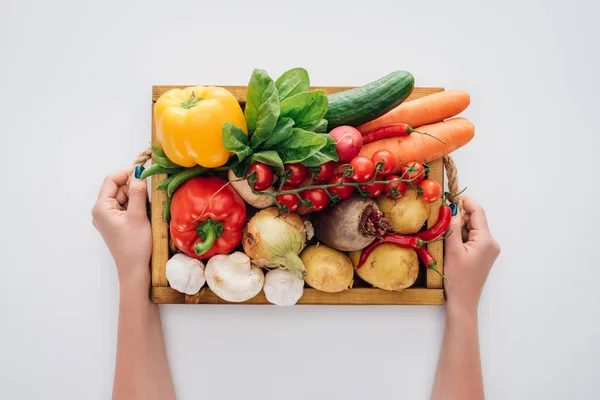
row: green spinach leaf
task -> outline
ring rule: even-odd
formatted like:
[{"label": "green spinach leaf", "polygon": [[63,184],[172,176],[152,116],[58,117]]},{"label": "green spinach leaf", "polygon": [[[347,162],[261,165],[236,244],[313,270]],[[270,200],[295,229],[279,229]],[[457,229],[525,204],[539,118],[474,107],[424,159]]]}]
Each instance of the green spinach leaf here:
[{"label": "green spinach leaf", "polygon": [[240,178],[246,176],[248,169],[251,163],[251,158],[247,158],[243,161],[236,160],[231,164],[231,168],[234,173],[236,177]]},{"label": "green spinach leaf", "polygon": [[327,97],[322,89],[317,91],[300,93],[287,98],[281,102],[281,116],[292,118],[295,122],[295,126],[299,128],[312,131],[320,122],[327,111],[328,105]]},{"label": "green spinach leaf", "polygon": [[332,161],[337,162],[339,159],[336,149],[336,144],[335,140],[328,134],[321,134],[327,141],[326,145],[317,152],[308,158],[303,161],[302,164],[308,167],[316,167],[327,162]]},{"label": "green spinach leaf", "polygon": [[249,132],[251,134],[255,131],[258,118],[258,110],[262,103],[262,96],[272,80],[265,70],[255,69],[252,74],[247,88],[246,99],[246,104],[244,112]]},{"label": "green spinach leaf", "polygon": [[294,125],[294,122],[291,118],[283,117],[277,121],[276,127],[270,136],[260,147],[264,149],[269,149],[277,146],[281,142],[289,137],[292,133],[292,129]]},{"label": "green spinach leaf", "polygon": [[287,71],[278,78],[275,83],[278,91],[280,102],[289,97],[302,92],[308,92],[310,88],[310,84],[308,72],[303,68],[295,68]]},{"label": "green spinach leaf", "polygon": [[292,135],[285,140],[279,143],[276,150],[284,163],[292,163],[301,162],[308,158],[317,152],[327,144],[327,139],[321,135],[298,128],[293,128]]},{"label": "green spinach leaf", "polygon": [[222,129],[223,145],[229,151],[236,154],[240,162],[252,155],[252,149],[248,145],[248,138],[242,129],[234,125],[229,122],[225,122]]},{"label": "green spinach leaf", "polygon": [[317,133],[327,133],[328,121],[325,119],[321,119],[321,120],[314,129],[314,132]]},{"label": "green spinach leaf", "polygon": [[261,103],[257,115],[256,128],[250,139],[250,147],[253,149],[257,149],[260,144],[261,144],[269,138],[275,129],[280,113],[280,105],[277,90],[273,81],[271,80],[262,94]]},{"label": "green spinach leaf", "polygon": [[282,160],[276,151],[261,151],[253,154],[251,158],[252,162],[260,162],[268,165],[272,167],[274,171],[277,175],[281,175],[284,169]]}]

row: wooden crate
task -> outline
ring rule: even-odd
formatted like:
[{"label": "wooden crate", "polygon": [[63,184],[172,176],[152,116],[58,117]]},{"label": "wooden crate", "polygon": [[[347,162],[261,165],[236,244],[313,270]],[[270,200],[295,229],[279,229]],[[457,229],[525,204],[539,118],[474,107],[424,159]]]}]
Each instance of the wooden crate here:
[{"label": "wooden crate", "polygon": [[[432,270],[428,270],[421,265],[417,282],[411,287],[399,292],[387,291],[371,287],[356,277],[354,288],[338,293],[328,293],[305,287],[303,296],[297,304],[328,305],[442,305],[444,301],[441,277]],[[156,189],[157,184],[166,178],[166,175],[154,175],[152,179],[152,189],[151,216],[153,243],[153,250],[151,264],[151,298],[154,303],[161,304],[232,304],[217,297],[206,285],[196,295],[187,295],[170,288],[166,276],[165,266],[169,256],[169,229],[163,217],[163,209],[167,193]],[[168,90],[174,88],[182,88],[186,86],[154,86],[152,93],[152,142],[156,143],[155,123],[153,118],[154,104],[159,97]],[[429,178],[438,181],[443,187],[444,171],[442,159],[429,163],[430,169]],[[428,249],[437,261],[439,270],[443,272],[443,242],[436,242],[428,245]],[[407,101],[416,99],[444,90],[443,88],[415,88]],[[245,106],[246,86],[225,86],[237,99],[242,106]],[[427,222],[428,227],[437,221],[441,199],[432,205],[431,214]],[[269,304],[262,291],[260,294],[242,304]],[[322,89],[329,94],[348,89],[351,87],[313,87],[313,89]]]}]

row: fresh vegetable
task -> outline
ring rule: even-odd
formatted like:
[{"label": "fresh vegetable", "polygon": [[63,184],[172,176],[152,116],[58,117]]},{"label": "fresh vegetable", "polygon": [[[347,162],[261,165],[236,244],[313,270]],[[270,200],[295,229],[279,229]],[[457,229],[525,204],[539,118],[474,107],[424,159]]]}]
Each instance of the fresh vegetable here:
[{"label": "fresh vegetable", "polygon": [[416,250],[418,256],[426,267],[426,268],[431,269],[433,270],[445,280],[448,282],[447,278],[441,273],[437,267],[437,264],[434,257],[433,257],[425,247],[421,247],[417,249]]},{"label": "fresh vegetable", "polygon": [[178,172],[182,169],[180,167],[174,168],[166,168],[160,165],[155,163],[150,166],[143,171],[140,176],[140,180],[143,180],[148,177],[151,176],[158,174],[173,174]]},{"label": "fresh vegetable", "polygon": [[[359,131],[364,134],[380,127],[397,123],[404,123],[411,126],[419,126],[436,123],[452,117],[459,114],[467,108],[470,102],[470,97],[468,93],[458,90],[450,90],[429,95],[415,100],[404,102],[384,115],[358,127]],[[419,127],[419,131],[430,132]]]},{"label": "fresh vegetable", "polygon": [[273,182],[274,176],[272,169],[268,165],[261,163],[254,163],[249,167],[248,172],[248,176],[254,174],[256,178],[256,182],[254,182],[254,186],[255,190],[260,191],[265,190],[271,186]]},{"label": "fresh vegetable", "polygon": [[375,198],[379,196],[382,192],[384,189],[385,185],[381,184],[368,184],[364,185],[361,185],[360,188],[361,190],[366,191],[369,193],[369,197],[371,198]]},{"label": "fresh vegetable", "polygon": [[289,164],[284,164],[284,171],[290,171],[286,173],[289,175],[286,181],[287,184],[294,186],[299,184],[307,177],[308,171],[307,167],[299,163],[293,163]]},{"label": "fresh vegetable", "polygon": [[358,126],[381,116],[400,104],[409,96],[413,89],[414,85],[414,77],[409,73],[405,71],[397,71],[366,85],[341,92],[336,93],[328,96],[329,106],[324,118],[328,120],[329,129],[344,125]]},{"label": "fresh vegetable", "polygon": [[440,207],[438,218],[436,222],[428,229],[417,234],[418,237],[425,241],[431,241],[436,240],[442,237],[444,233],[448,230],[451,221],[452,213],[451,209],[448,205],[444,204]]},{"label": "fresh vegetable", "polygon": [[235,252],[229,255],[225,254],[214,255],[207,263],[205,273],[206,281],[211,290],[219,297],[230,302],[243,302],[252,298],[258,294],[262,288],[264,283],[264,275],[261,269],[252,265],[248,256],[241,252]]},{"label": "fresh vegetable", "polygon": [[401,174],[402,178],[410,180],[410,184],[416,186],[418,185],[425,179],[427,171],[424,165],[420,163],[416,162],[408,162],[402,167]]},{"label": "fresh vegetable", "polygon": [[[355,187],[351,186],[335,186],[327,189],[330,194],[339,196],[340,200],[344,200],[349,198],[355,191]],[[342,182],[351,182],[351,179],[349,177],[345,177],[340,173],[334,175],[328,182],[328,184],[338,184]]]},{"label": "fresh vegetable", "polygon": [[[274,205],[275,201],[274,197],[266,195],[258,195],[253,192],[248,183],[247,179],[237,178],[231,168],[228,172],[228,179],[230,184],[234,189],[242,198],[244,201],[253,207],[258,209],[262,209],[270,207]],[[261,191],[272,193],[275,191],[275,187],[271,186]]]},{"label": "fresh vegetable", "polygon": [[210,169],[200,166],[196,166],[192,168],[187,168],[182,170],[171,177],[169,177],[169,182],[167,187],[167,191],[168,197],[172,197],[176,190],[184,183],[190,179],[206,174]]},{"label": "fresh vegetable", "polygon": [[340,126],[330,131],[330,136],[335,140],[336,146],[336,151],[339,157],[339,163],[347,163],[359,154],[363,144],[363,139],[361,134],[356,128],[349,126]]},{"label": "fresh vegetable", "polygon": [[344,253],[321,244],[306,247],[300,255],[300,257],[306,268],[305,282],[309,285],[318,290],[331,293],[343,291],[351,287],[353,279],[353,266],[349,258]]},{"label": "fresh vegetable", "polygon": [[425,132],[421,132],[416,130],[407,124],[403,123],[394,123],[396,124],[386,125],[367,132],[363,134],[363,144],[371,143],[384,138],[397,137],[404,137],[409,135],[415,132],[421,134],[430,136],[436,138]]},{"label": "fresh vegetable", "polygon": [[231,154],[224,146],[223,142],[222,129],[225,122],[235,125],[245,134],[247,134],[246,120],[239,104],[235,97],[226,89],[219,87],[194,86],[183,89],[171,89],[159,97],[154,106],[157,139],[169,160],[178,165],[191,168],[197,164],[210,169],[224,165],[228,160]]},{"label": "fresh vegetable", "polygon": [[427,179],[420,183],[420,188],[422,192],[420,198],[423,202],[430,203],[434,202],[440,198],[442,194],[442,189],[439,183],[431,179]]},{"label": "fresh vegetable", "polygon": [[[295,212],[298,208],[300,200],[297,195],[293,194],[282,194],[275,197],[275,198],[279,204],[286,207],[288,212]],[[284,185],[281,190],[291,190],[295,188],[289,185]]]},{"label": "fresh vegetable", "polygon": [[[326,208],[329,202],[329,197],[324,189],[320,189],[310,189],[306,190],[301,193],[301,198],[306,201],[310,201],[311,205],[302,206],[306,207],[306,211],[316,212],[322,210]],[[304,213],[299,210],[297,211],[301,214]]]},{"label": "fresh vegetable", "polygon": [[354,251],[349,254],[350,259],[355,267],[355,271],[360,278],[374,286],[385,290],[398,291],[412,286],[418,277],[419,265],[417,255],[414,249],[400,247],[392,244],[382,244],[373,250],[366,260],[364,265],[360,268],[356,268],[360,258],[360,251]]},{"label": "fresh vegetable", "polygon": [[390,175],[384,180],[389,181],[394,181],[387,185],[383,185],[383,191],[386,196],[391,199],[397,199],[401,197],[406,193],[407,187],[406,183],[402,181],[395,181],[396,180],[401,178],[397,175]]},{"label": "fresh vegetable", "polygon": [[201,261],[190,257],[182,253],[177,253],[166,262],[166,276],[170,286],[177,291],[190,295],[197,294],[205,282],[205,266]]},{"label": "fresh vegetable", "polygon": [[227,182],[217,177],[195,177],[186,182],[174,193],[171,204],[171,212],[170,235],[176,247],[189,256],[200,259],[207,259],[216,254],[226,254],[233,250],[240,242],[246,218],[246,208],[243,200]]},{"label": "fresh vegetable", "polygon": [[390,229],[391,225],[390,221],[385,218],[373,200],[365,200],[359,196],[355,195],[340,203],[317,214],[313,222],[316,237],[321,241],[330,247],[343,251],[348,251],[359,250],[365,247],[369,244],[377,237],[381,237]]},{"label": "fresh vegetable", "polygon": [[266,273],[263,290],[266,298],[270,303],[280,306],[290,306],[296,304],[298,300],[302,297],[304,285],[304,281],[291,272],[281,268],[277,268],[271,270]]},{"label": "fresh vegetable", "polygon": [[405,234],[412,234],[420,231],[429,216],[431,205],[418,199],[418,193],[412,189],[408,189],[404,195],[398,199],[391,199],[384,195],[377,197],[376,202],[384,217],[388,219],[391,223],[393,230],[398,233]]},{"label": "fresh vegetable", "polygon": [[[313,173],[313,183],[318,184],[324,183],[328,181],[333,177],[334,169],[334,165],[332,161],[330,161],[320,165],[318,168],[318,172]],[[315,169],[317,168],[312,168]]]},{"label": "fresh vegetable", "polygon": [[374,164],[381,163],[382,166],[378,173],[384,176],[388,175],[392,171],[395,166],[395,159],[393,155],[390,151],[383,149],[374,153],[371,159]]},{"label": "fresh vegetable", "polygon": [[407,248],[411,248],[416,249],[422,247],[424,243],[423,240],[416,236],[412,236],[397,234],[386,234],[382,239],[376,240],[369,245],[361,251],[360,257],[358,262],[355,266],[357,269],[362,267],[371,253],[379,246],[386,243],[395,245],[400,247]]},{"label": "fresh vegetable", "polygon": [[277,207],[272,207],[260,211],[252,217],[245,228],[242,242],[245,253],[249,256],[256,265],[269,268],[282,267],[289,270],[302,279],[306,270],[298,255],[306,245],[306,229],[301,218],[297,214],[279,215]]},{"label": "fresh vegetable", "polygon": [[372,160],[370,158],[359,156],[352,159],[350,163],[353,169],[353,172],[351,176],[352,180],[356,182],[365,182],[369,181],[374,177],[375,173],[375,166]]},{"label": "fresh vegetable", "polygon": [[389,150],[396,157],[396,165],[391,173],[398,173],[406,162],[412,161],[417,162],[424,163],[438,159],[461,147],[470,141],[474,135],[474,127],[468,120],[461,118],[456,118],[430,125],[418,127],[418,129],[429,133],[439,139],[443,140],[445,144],[431,137],[423,135],[411,135],[403,139],[393,138],[383,139],[363,146],[359,155],[364,157],[371,158],[376,151],[383,149]]}]

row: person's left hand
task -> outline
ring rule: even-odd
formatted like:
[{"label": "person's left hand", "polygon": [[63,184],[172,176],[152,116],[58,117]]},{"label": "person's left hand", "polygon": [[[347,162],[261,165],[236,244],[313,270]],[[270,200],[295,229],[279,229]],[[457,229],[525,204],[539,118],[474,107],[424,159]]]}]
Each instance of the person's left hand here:
[{"label": "person's left hand", "polygon": [[146,182],[131,176],[132,169],[130,168],[106,177],[99,193],[98,198],[92,210],[93,224],[102,236],[115,261],[120,284],[140,284],[148,288],[150,277],[149,268],[152,246],[151,229],[147,214],[147,191]]}]

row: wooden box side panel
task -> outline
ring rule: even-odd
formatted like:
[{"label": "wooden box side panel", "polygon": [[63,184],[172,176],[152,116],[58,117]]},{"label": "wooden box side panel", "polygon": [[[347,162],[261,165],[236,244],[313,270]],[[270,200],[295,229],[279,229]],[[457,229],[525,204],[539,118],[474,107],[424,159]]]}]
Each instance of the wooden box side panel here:
[{"label": "wooden box side panel", "polygon": [[[166,263],[169,257],[169,237],[168,226],[163,216],[163,211],[167,196],[166,191],[157,190],[156,186],[167,177],[163,174],[151,177],[151,191],[152,195],[151,212],[153,247],[151,266],[152,285],[151,292],[151,298],[154,303],[161,304],[230,304],[216,296],[211,290],[205,287],[197,295],[189,296],[181,293],[169,287],[166,275]],[[400,292],[391,292],[373,288],[357,288],[338,293],[326,293],[310,288],[305,289],[303,295],[298,304],[320,304],[338,305],[342,304],[357,305],[399,305],[404,304],[411,305],[440,305],[444,303],[444,298],[441,279],[434,271],[428,270],[426,278],[426,288],[410,288]],[[157,145],[156,130],[154,118],[154,102],[164,93],[173,88],[183,88],[190,85],[176,85],[172,86],[153,86],[152,93],[152,142]],[[430,163],[430,177],[443,185],[443,164],[440,159]],[[414,100],[435,93],[443,91],[443,88],[415,88],[407,100]],[[433,243],[427,247],[438,262],[439,269],[443,271],[443,243]],[[246,86],[223,86],[231,92],[241,104],[245,104]],[[432,212],[428,220],[427,226],[431,226],[437,219],[440,202],[432,204]],[[353,88],[349,87],[337,86],[339,87],[314,87],[310,89],[321,89],[330,94]],[[242,304],[269,304],[261,291],[260,295]]]}]

